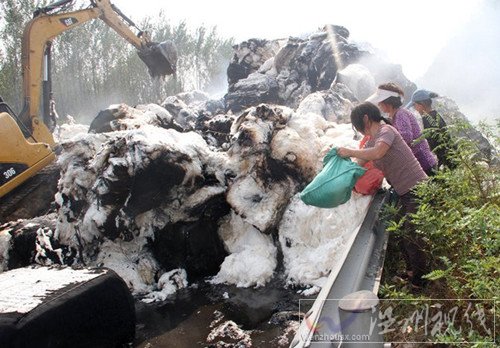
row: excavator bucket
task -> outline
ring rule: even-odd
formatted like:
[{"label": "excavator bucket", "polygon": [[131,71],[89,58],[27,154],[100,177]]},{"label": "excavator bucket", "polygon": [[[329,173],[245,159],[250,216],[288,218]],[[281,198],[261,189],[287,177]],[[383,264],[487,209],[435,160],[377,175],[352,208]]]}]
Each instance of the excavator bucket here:
[{"label": "excavator bucket", "polygon": [[148,68],[150,75],[154,77],[164,76],[174,74],[176,70],[177,56],[177,49],[175,45],[172,41],[165,41],[160,43],[149,43],[148,46],[138,51],[138,55]]}]

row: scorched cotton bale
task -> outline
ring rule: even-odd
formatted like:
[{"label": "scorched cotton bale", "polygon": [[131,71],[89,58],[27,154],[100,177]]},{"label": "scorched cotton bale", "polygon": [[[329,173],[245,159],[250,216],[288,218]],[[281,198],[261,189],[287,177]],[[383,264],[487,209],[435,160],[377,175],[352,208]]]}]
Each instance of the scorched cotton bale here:
[{"label": "scorched cotton bale", "polygon": [[111,270],[101,269],[42,268],[28,267],[0,273],[0,287],[2,294],[0,298],[0,346],[12,348],[36,348],[93,347],[111,347],[127,344],[133,341],[135,334],[135,311],[133,299],[124,281]]}]

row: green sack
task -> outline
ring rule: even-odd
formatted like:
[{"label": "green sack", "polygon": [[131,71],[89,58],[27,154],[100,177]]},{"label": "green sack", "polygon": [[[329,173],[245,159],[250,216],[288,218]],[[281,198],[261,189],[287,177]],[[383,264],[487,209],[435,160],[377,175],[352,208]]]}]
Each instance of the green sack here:
[{"label": "green sack", "polygon": [[353,162],[349,159],[338,156],[335,147],[323,159],[323,168],[319,174],[310,182],[300,194],[300,198],[305,204],[323,208],[333,208],[346,202],[350,199],[352,190],[358,178],[363,175],[366,169]]}]

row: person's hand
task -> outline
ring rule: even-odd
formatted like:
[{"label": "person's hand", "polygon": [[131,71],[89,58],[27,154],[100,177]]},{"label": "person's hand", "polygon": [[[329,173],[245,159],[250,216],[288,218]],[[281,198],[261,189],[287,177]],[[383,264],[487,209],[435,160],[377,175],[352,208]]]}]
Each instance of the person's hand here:
[{"label": "person's hand", "polygon": [[343,147],[338,147],[337,150],[337,154],[342,157],[344,158],[349,157],[351,157],[351,149]]}]

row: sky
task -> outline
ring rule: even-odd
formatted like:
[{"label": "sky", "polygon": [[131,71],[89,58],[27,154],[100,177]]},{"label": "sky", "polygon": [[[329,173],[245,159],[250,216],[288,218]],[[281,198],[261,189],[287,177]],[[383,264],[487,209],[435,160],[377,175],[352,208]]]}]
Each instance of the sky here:
[{"label": "sky", "polygon": [[[278,39],[313,32],[325,24],[344,25],[351,33],[350,40],[357,42],[366,42],[380,51],[379,53],[393,63],[402,64],[404,74],[422,88],[438,87],[442,89],[436,93],[447,95],[448,89],[431,75],[430,87],[425,85],[429,76],[429,71],[441,71],[440,67],[434,64],[440,55],[442,64],[447,64],[448,59],[470,59],[472,55],[480,55],[494,46],[500,46],[491,37],[491,31],[500,32],[500,21],[499,0],[430,0],[406,1],[387,0],[369,1],[356,0],[340,1],[310,0],[302,2],[259,0],[240,2],[232,0],[206,1],[185,0],[172,2],[160,2],[156,0],[116,0],[112,2],[137,23],[146,15],[154,15],[162,9],[168,21],[175,24],[183,20],[193,27],[201,25],[216,26],[221,36],[234,37],[237,43],[252,38]],[[476,37],[479,41],[486,36],[493,44],[480,47],[481,52],[469,52],[466,45],[463,49],[463,57],[455,56],[444,58],[443,53],[454,40],[459,42],[465,31],[470,31],[471,24],[475,26]],[[500,79],[496,82],[491,78],[485,82],[493,90],[485,94],[489,96],[500,92]],[[500,102],[484,101],[495,105],[485,108],[500,117]],[[491,26],[483,25],[484,16],[489,16]],[[453,66],[461,66],[468,63],[459,61]],[[477,71],[470,74],[477,80],[476,74],[483,74]],[[484,104],[480,95],[476,104]],[[456,76],[449,81],[456,86]],[[448,95],[458,103],[455,95]],[[494,67],[500,72],[499,62]],[[474,81],[475,86],[481,82]],[[467,88],[467,80],[463,88]],[[494,76],[500,76],[496,71]]]}]

